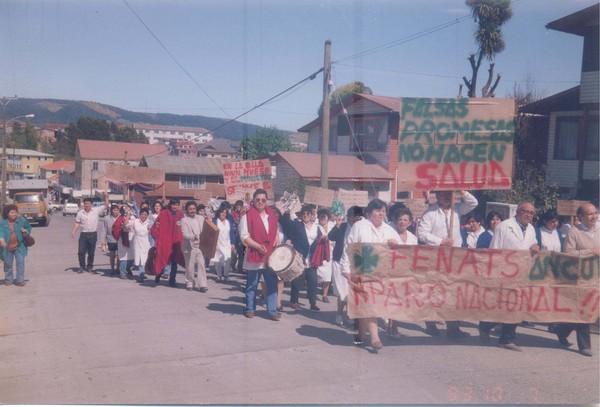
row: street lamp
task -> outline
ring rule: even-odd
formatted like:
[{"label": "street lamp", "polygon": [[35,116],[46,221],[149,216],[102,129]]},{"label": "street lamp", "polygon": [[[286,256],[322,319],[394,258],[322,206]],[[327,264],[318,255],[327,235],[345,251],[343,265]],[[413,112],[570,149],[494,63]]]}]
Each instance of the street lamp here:
[{"label": "street lamp", "polygon": [[7,167],[7,157],[6,144],[8,123],[17,119],[24,118],[33,118],[36,116],[34,114],[30,114],[18,116],[14,117],[10,119],[6,119],[6,105],[9,103],[3,103],[3,117],[4,121],[2,143],[2,155],[1,182],[2,184],[0,202],[0,216],[3,212],[3,209],[5,205],[6,201],[7,179],[6,175]]}]

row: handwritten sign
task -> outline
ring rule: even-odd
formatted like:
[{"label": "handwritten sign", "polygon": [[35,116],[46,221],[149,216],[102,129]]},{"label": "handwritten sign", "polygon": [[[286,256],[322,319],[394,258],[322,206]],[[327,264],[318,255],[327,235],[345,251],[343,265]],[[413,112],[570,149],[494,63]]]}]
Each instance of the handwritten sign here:
[{"label": "handwritten sign", "polygon": [[273,198],[273,193],[271,179],[271,165],[268,159],[256,160],[223,163],[223,174],[227,197],[228,201],[233,202],[239,199],[249,202],[248,197],[251,198],[255,190],[260,188],[267,190],[267,198]]},{"label": "handwritten sign", "polygon": [[413,199],[405,199],[401,201],[412,213],[414,218],[418,218],[424,213],[428,206],[424,198],[415,198]]},{"label": "handwritten sign", "polygon": [[304,201],[302,202],[330,208],[332,206],[335,195],[335,191],[318,187],[310,186],[305,187]]},{"label": "handwritten sign", "polygon": [[571,200],[557,200],[557,211],[558,215],[565,216],[575,216],[578,208],[584,204],[589,203],[589,201]]},{"label": "handwritten sign", "polygon": [[275,202],[275,206],[280,210],[282,214],[287,212],[294,213],[300,211],[302,206],[299,198],[296,193],[290,193],[285,190],[283,195],[279,201]]},{"label": "handwritten sign", "polygon": [[511,189],[513,161],[514,121],[515,109],[514,100],[493,98],[479,99],[470,98],[458,99],[402,98],[400,102],[400,122],[398,164],[396,179],[398,189],[403,191],[424,190]]},{"label": "handwritten sign", "polygon": [[349,314],[351,318],[380,317],[409,321],[428,320],[463,320],[517,323],[523,320],[535,322],[570,322],[591,323],[597,319],[600,296],[598,286],[599,256],[580,257],[561,253],[544,251],[532,258],[529,251],[512,250],[470,249],[424,246],[404,246],[392,251],[382,244],[366,244],[354,243],[349,245],[348,254],[352,268],[352,279],[360,284],[348,300]]},{"label": "handwritten sign", "polygon": [[141,183],[152,184],[160,184],[164,182],[165,178],[165,173],[164,169],[158,169],[143,167],[137,167],[113,163],[106,163],[106,178],[127,184]]},{"label": "handwritten sign", "polygon": [[353,206],[366,207],[369,202],[368,191],[352,190],[347,190],[339,188],[337,192],[337,198],[344,204],[344,208],[349,208]]}]

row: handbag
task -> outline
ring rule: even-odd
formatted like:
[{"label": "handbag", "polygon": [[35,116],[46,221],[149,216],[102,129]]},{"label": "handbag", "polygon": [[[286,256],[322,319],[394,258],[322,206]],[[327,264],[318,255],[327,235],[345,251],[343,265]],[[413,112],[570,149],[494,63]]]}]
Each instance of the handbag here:
[{"label": "handbag", "polygon": [[35,239],[29,234],[25,234],[27,235],[23,235],[23,243],[25,247],[30,247],[34,245],[35,243]]},{"label": "handbag", "polygon": [[[30,236],[32,235],[28,233],[24,235],[22,234],[23,239],[22,240],[24,246],[26,247],[30,247],[34,245],[35,244],[35,240],[33,236]],[[19,223],[18,221],[19,227],[23,227],[19,219]]]}]

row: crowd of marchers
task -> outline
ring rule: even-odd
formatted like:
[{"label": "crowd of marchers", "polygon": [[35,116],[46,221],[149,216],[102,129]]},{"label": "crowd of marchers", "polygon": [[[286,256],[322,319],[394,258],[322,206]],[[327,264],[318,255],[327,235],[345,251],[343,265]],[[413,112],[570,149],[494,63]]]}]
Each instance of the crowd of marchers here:
[{"label": "crowd of marchers", "polygon": [[[232,205],[224,200],[209,218],[209,208],[190,200],[182,208],[178,199],[171,199],[163,206],[162,202],[110,205],[106,194],[104,206],[93,207],[91,199],[85,199],[83,207],[76,216],[71,234],[74,239],[79,229],[77,273],[100,273],[94,264],[97,245],[109,254],[110,274],[125,280],[136,279],[139,284],[152,283],[147,276],[151,276],[157,285],[164,279],[175,288],[179,266],[185,271],[185,289],[205,293],[208,289],[210,264],[214,265],[217,281],[227,282],[230,271],[246,275],[244,313],[245,318],[254,318],[260,288],[270,320],[280,320],[284,311],[283,295],[285,282],[269,264],[271,253],[284,247],[292,248],[300,263],[300,270],[290,283],[289,309],[301,309],[300,292],[305,288],[310,312],[320,312],[318,300],[328,304],[333,294],[338,304],[334,323],[355,329],[354,343],[358,346],[365,344],[368,335],[373,351],[379,351],[383,348],[380,331],[395,339],[401,339],[397,321],[374,318],[348,319],[347,298],[355,288],[346,249],[349,243],[382,243],[393,249],[401,245],[418,245],[519,250],[528,250],[533,255],[543,249],[585,255],[600,255],[600,239],[597,208],[591,203],[581,204],[572,223],[563,223],[554,209],[538,214],[532,202],[520,202],[514,216],[504,220],[499,213],[491,211],[483,219],[477,210],[478,200],[467,191],[461,191],[460,199],[454,200],[451,191],[437,191],[436,201],[417,217],[402,203],[387,204],[379,199],[372,199],[365,208],[354,206],[345,210],[338,207],[317,209],[316,205],[304,204],[299,212],[282,214],[277,208],[269,206],[266,190],[257,189],[249,204],[239,200]],[[30,231],[29,223],[9,204],[0,225],[0,253],[4,258],[5,285],[13,285],[16,264],[16,285],[24,285],[24,257],[28,254],[22,238]],[[580,355],[591,356],[590,324],[572,323],[557,323],[548,325],[548,331],[555,333],[561,346],[570,347],[569,336],[575,330]],[[492,335],[498,335],[500,347],[515,351],[523,351],[516,343],[516,324],[481,321],[478,328],[482,344],[490,343]],[[201,249],[201,234],[208,221],[217,232],[215,255],[210,258]],[[445,321],[447,340],[460,340],[471,335],[461,329],[462,321]],[[441,336],[437,321],[425,321],[425,333],[431,336]]]}]

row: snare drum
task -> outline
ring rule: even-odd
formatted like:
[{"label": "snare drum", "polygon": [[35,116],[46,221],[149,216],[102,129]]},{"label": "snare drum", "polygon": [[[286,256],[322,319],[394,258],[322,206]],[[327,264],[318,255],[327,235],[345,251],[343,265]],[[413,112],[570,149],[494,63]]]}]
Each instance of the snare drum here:
[{"label": "snare drum", "polygon": [[285,281],[291,281],[303,273],[305,268],[303,259],[301,254],[296,251],[291,245],[282,245],[275,248],[269,256],[267,260],[267,266],[275,272],[279,278]]}]

